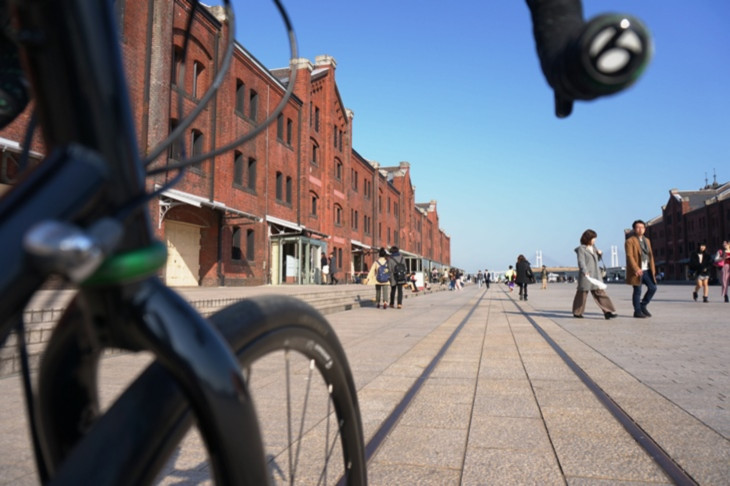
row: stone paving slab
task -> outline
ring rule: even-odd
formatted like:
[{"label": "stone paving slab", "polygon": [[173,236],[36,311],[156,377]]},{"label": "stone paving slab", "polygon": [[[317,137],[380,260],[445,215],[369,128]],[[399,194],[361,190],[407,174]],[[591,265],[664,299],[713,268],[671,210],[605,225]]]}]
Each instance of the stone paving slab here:
[{"label": "stone paving slab", "polygon": [[[443,292],[405,301],[403,310],[365,307],[327,315],[346,349],[357,385],[366,435],[369,440],[417,380],[424,383],[368,465],[370,484],[468,485],[489,484],[652,485],[671,484],[666,476],[606,410],[538,333],[533,322],[545,330],[590,376],[702,485],[730,485],[730,413],[727,401],[730,390],[730,305],[716,301],[705,304],[691,302],[689,286],[661,286],[651,306],[654,318],[642,320],[630,318],[630,287],[612,284],[608,289],[621,317],[606,322],[594,304],[588,302],[585,320],[573,319],[569,313],[575,286],[554,283],[545,291],[531,289],[530,301],[521,302],[499,285],[486,292],[471,285],[459,292]],[[25,430],[24,416],[17,377],[0,378],[0,484],[37,484]],[[195,433],[191,433],[160,484],[206,484],[207,472],[205,453]],[[150,360],[149,356],[123,355],[105,359],[101,374],[102,394],[106,404]],[[250,294],[304,290],[292,287],[253,289]],[[427,377],[423,374],[441,352],[440,358]]]}]

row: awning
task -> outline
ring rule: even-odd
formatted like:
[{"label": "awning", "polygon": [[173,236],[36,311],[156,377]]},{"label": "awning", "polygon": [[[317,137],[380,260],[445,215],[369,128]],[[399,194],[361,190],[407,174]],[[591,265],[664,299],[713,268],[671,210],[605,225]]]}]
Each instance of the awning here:
[{"label": "awning", "polygon": [[[257,216],[228,206],[218,201],[210,201],[209,199],[174,189],[167,189],[160,194],[160,226],[165,215],[175,204],[168,200],[173,200],[179,203],[187,204],[198,208],[207,207],[227,213],[230,213],[238,217],[244,217],[259,222],[264,220]],[[157,183],[154,190],[158,190],[160,187]]]},{"label": "awning", "polygon": [[356,240],[351,240],[352,247],[353,246],[355,246],[364,249],[370,249],[370,246],[364,244]]},{"label": "awning", "polygon": [[[0,137],[0,151],[4,151],[8,150],[12,152],[20,154],[24,150],[22,146],[16,141]],[[29,151],[29,155],[30,155],[36,158],[42,158],[43,156],[41,153],[33,151]]]},{"label": "awning", "polygon": [[323,239],[326,239],[330,236],[326,234],[313,229],[307,228],[308,227],[303,227],[304,231],[312,235],[318,236]]},{"label": "awning", "polygon": [[302,231],[303,227],[297,224],[283,219],[268,215],[267,214],[265,218],[267,222],[271,223],[291,229],[297,231]]}]

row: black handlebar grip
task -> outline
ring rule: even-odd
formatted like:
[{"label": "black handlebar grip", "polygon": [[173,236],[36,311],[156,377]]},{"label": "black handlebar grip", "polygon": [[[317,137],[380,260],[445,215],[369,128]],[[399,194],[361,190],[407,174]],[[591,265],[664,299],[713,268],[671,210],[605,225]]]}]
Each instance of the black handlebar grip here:
[{"label": "black handlebar grip", "polygon": [[572,109],[573,100],[590,100],[600,96],[615,93],[631,85],[642,73],[651,56],[651,40],[647,29],[640,21],[630,16],[613,14],[598,16],[586,24],[582,18],[582,6],[580,0],[527,0],[532,16],[535,41],[543,73],[555,93],[556,113],[558,117],[568,116]]}]

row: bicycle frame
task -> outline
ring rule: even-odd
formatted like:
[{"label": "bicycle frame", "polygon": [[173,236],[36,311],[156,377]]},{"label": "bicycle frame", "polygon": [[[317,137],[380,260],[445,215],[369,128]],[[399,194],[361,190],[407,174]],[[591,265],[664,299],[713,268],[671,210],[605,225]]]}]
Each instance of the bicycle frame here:
[{"label": "bicycle frame", "polygon": [[[64,462],[78,443],[86,450],[98,450],[111,437],[95,429],[97,421],[96,370],[101,352],[108,347],[151,351],[183,390],[197,418],[211,458],[214,474],[219,484],[264,484],[268,481],[255,413],[236,360],[220,334],[182,299],[158,280],[154,264],[148,264],[124,278],[97,279],[95,284],[84,285],[57,327],[39,372],[38,405],[31,412],[39,473],[43,482],[59,477],[88,479],[93,484],[110,483],[129,484],[152,475],[144,461],[130,469],[124,454],[105,456],[103,465],[89,461]],[[47,219],[70,222],[84,228],[103,217],[117,214],[145,192],[145,183],[127,93],[112,2],[92,0],[13,1],[11,6],[46,145],[51,155],[0,202],[0,239],[6,251],[0,256],[0,264],[7,270],[0,281],[2,295],[0,338],[4,339],[19,318],[21,310],[48,275],[23,258],[23,237],[34,224]],[[121,267],[133,260],[160,261],[159,243],[155,242],[145,206],[125,217],[123,238],[112,260]],[[145,435],[145,420],[122,424],[120,437],[112,439],[132,447]],[[259,460],[243,463],[236,454],[242,450]],[[158,465],[165,451],[157,450],[150,462]]]}]

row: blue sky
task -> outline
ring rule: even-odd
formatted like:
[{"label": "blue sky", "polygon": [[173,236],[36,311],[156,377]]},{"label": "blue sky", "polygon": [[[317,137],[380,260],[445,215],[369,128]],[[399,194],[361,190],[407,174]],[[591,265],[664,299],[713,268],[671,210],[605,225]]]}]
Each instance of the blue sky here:
[{"label": "blue sky", "polygon": [[[353,146],[362,156],[389,166],[408,160],[418,203],[436,199],[442,227],[451,238],[452,264],[470,271],[487,268],[498,272],[514,262],[521,252],[534,264],[539,249],[546,265],[575,265],[574,250],[584,229],[593,228],[598,234],[597,244],[608,256],[615,245],[623,265],[623,230],[638,218],[647,220],[659,215],[671,189],[696,190],[705,185],[705,180],[730,181],[730,3],[724,0],[584,1],[585,17],[608,12],[626,12],[643,19],[653,35],[655,54],[643,77],[632,87],[618,95],[576,105],[569,119],[555,119],[551,92],[542,76],[535,51],[528,8],[521,0],[475,0],[456,2],[425,0],[371,0],[367,2],[344,2],[340,0],[284,1],[297,32],[300,56],[311,60],[324,53],[337,60],[336,80],[345,106],[354,112]],[[238,40],[270,69],[287,65],[288,56],[285,32],[271,2],[235,2]]]}]

